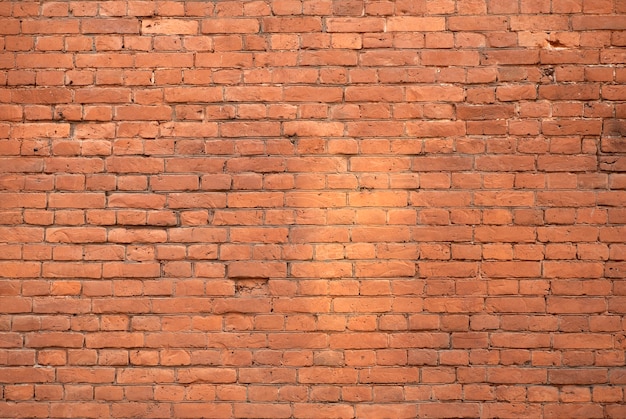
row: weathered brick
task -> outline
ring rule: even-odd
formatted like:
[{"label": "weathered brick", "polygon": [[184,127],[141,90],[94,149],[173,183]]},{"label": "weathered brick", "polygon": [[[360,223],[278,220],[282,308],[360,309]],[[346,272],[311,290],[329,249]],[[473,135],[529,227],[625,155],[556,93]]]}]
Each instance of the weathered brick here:
[{"label": "weathered brick", "polygon": [[304,17],[291,17],[267,17],[262,19],[262,27],[264,31],[272,33],[281,33],[314,32],[320,31],[322,27],[322,22],[320,18],[312,16]]},{"label": "weathered brick", "polygon": [[0,376],[3,417],[111,417],[317,417],[623,417],[624,354],[620,332],[626,304],[626,251],[623,247],[626,190],[625,121],[623,2],[608,0],[432,1],[294,0],[198,2],[121,0],[113,2],[0,2],[0,69],[0,209],[0,312]]}]

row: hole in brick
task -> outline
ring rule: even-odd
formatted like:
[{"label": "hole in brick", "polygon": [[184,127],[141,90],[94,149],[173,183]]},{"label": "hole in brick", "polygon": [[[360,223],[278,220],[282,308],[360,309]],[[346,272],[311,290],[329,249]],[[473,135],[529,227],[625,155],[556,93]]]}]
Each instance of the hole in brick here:
[{"label": "hole in brick", "polygon": [[236,280],[235,287],[235,291],[236,295],[266,295],[268,292],[268,279],[262,278],[257,278],[253,279],[246,279]]}]

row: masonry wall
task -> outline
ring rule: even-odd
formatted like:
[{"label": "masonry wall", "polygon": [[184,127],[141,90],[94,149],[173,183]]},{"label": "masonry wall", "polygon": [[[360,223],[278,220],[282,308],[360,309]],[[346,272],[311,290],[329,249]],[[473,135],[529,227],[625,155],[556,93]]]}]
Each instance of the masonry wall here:
[{"label": "masonry wall", "polygon": [[0,417],[7,418],[626,418],[626,240],[626,0],[289,0],[125,1],[2,1],[0,11]]}]

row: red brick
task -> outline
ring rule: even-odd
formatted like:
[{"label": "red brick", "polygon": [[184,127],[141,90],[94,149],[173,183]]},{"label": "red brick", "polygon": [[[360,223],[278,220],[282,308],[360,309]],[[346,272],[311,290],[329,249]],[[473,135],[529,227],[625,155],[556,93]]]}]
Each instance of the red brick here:
[{"label": "red brick", "polygon": [[269,278],[286,277],[286,266],[284,263],[276,262],[242,262],[234,262],[229,265],[228,270],[228,276],[232,278]]},{"label": "red brick", "polygon": [[18,68],[48,68],[52,67],[57,68],[66,68],[68,69],[73,67],[72,57],[67,54],[59,54],[53,53],[39,54],[30,53],[26,54],[17,54],[16,56],[15,63]]},{"label": "red brick", "polygon": [[287,0],[280,2],[130,2],[0,2],[1,45],[0,106],[0,196],[1,280],[0,363],[5,365],[2,413],[11,417],[441,417],[621,417],[624,354],[619,350],[626,291],[620,280],[626,273],[624,190],[624,93],[622,5],[608,0],[437,1]]},{"label": "red brick", "polygon": [[325,262],[302,262],[300,263],[293,263],[291,266],[291,276],[298,278],[340,278],[349,275],[352,271],[352,267],[350,263],[342,262],[327,263]]},{"label": "red brick", "polygon": [[168,106],[154,106],[132,105],[123,105],[115,108],[115,113],[114,120],[129,120],[134,121],[151,119],[158,120],[168,120],[171,116],[171,108]]},{"label": "red brick", "polygon": [[375,17],[335,17],[335,18],[326,18],[326,27],[328,32],[362,33],[383,32],[385,28],[385,21],[383,18]]},{"label": "red brick", "polygon": [[418,122],[408,122],[406,129],[408,134],[417,137],[449,137],[462,136],[466,133],[465,124],[461,121],[422,121]]},{"label": "red brick", "polygon": [[17,126],[11,131],[14,138],[22,139],[35,138],[64,138],[69,136],[69,124],[59,123],[34,123],[30,124],[21,124]]},{"label": "red brick", "polygon": [[121,277],[126,278],[134,278],[138,277],[145,278],[160,277],[160,268],[159,264],[153,263],[143,263],[135,264],[116,262],[111,262],[104,264],[102,276],[105,278]]},{"label": "red brick", "polygon": [[485,65],[492,65],[496,64],[507,65],[530,65],[539,63],[539,55],[538,51],[528,50],[523,50],[490,50],[482,54],[481,59],[481,63]]},{"label": "red brick", "polygon": [[313,383],[317,384],[328,383],[354,384],[357,382],[358,370],[351,368],[339,368],[317,367],[302,368],[299,373],[299,382],[304,383]]},{"label": "red brick", "polygon": [[52,34],[56,33],[65,34],[71,34],[78,33],[78,30],[80,22],[74,18],[73,20],[67,19],[38,19],[36,20],[26,19],[22,21],[22,33],[45,34]]},{"label": "red brick", "polygon": [[86,34],[140,34],[140,23],[138,19],[112,18],[85,18],[80,21],[81,25],[81,33]]},{"label": "red brick", "polygon": [[278,135],[280,131],[280,124],[273,122],[231,122],[229,123],[224,123],[220,125],[220,132],[223,137],[269,137]]},{"label": "red brick", "polygon": [[505,119],[511,118],[514,114],[514,110],[513,106],[507,105],[457,105],[457,116],[464,120],[482,120]]},{"label": "red brick", "polygon": [[233,409],[231,403],[219,402],[209,403],[205,402],[199,403],[198,402],[194,403],[186,402],[188,403],[178,403],[174,405],[174,416],[186,419],[202,418],[208,415],[217,419],[227,419],[232,417]]},{"label": "red brick", "polygon": [[251,65],[253,60],[252,54],[248,53],[234,52],[225,52],[221,53],[197,53],[195,63],[196,67],[207,67],[211,68],[218,67],[234,67],[238,68],[243,67],[247,67]]},{"label": "red brick", "polygon": [[194,20],[188,20],[165,18],[167,19],[143,19],[141,22],[141,33],[144,34],[183,34],[192,35],[198,33],[198,22]]},{"label": "red brick", "polygon": [[234,413],[235,417],[248,418],[261,418],[267,415],[269,415],[274,418],[291,418],[291,407],[286,404],[273,404],[251,403],[240,404],[236,403],[234,406]]},{"label": "red brick", "polygon": [[539,170],[552,171],[582,171],[591,169],[597,167],[597,159],[593,156],[539,156],[537,162],[537,166]]},{"label": "red brick", "polygon": [[569,278],[573,277],[584,278],[596,278],[601,277],[604,271],[602,263],[584,262],[577,263],[575,262],[558,262],[545,262],[544,267],[544,275],[547,277]]},{"label": "red brick", "polygon": [[617,16],[593,15],[579,16],[581,15],[572,17],[572,25],[574,30],[621,30],[626,29],[626,24]]},{"label": "red brick", "polygon": [[148,158],[124,156],[120,157],[114,156],[106,159],[106,167],[107,171],[115,173],[158,173],[163,171],[163,160],[159,158]]},{"label": "red brick", "polygon": [[339,122],[324,122],[304,121],[284,122],[283,128],[285,135],[292,136],[306,137],[311,136],[320,136],[327,137],[332,136],[334,137],[343,135],[344,129],[344,124]]},{"label": "red brick", "polygon": [[259,29],[259,22],[257,19],[243,18],[222,18],[216,19],[203,20],[202,25],[201,32],[211,34],[240,33],[257,33]]},{"label": "red brick", "polygon": [[424,50],[421,55],[422,60],[422,64],[430,66],[430,65],[439,66],[443,65],[445,66],[449,65],[470,66],[476,66],[480,63],[480,58],[478,53],[474,51],[468,51]]},{"label": "red brick", "polygon": [[486,300],[486,307],[490,312],[517,313],[522,313],[545,312],[546,308],[546,304],[544,298],[532,297],[501,297],[497,298],[490,298]]},{"label": "red brick", "polygon": [[483,262],[482,267],[483,273],[487,276],[493,278],[504,278],[527,277],[533,278],[541,276],[541,264],[536,262]]},{"label": "red brick", "polygon": [[13,34],[19,34],[20,32],[20,26],[18,21],[13,19],[8,19],[2,18],[4,19],[0,19],[0,21],[2,24],[2,34],[6,35]]},{"label": "red brick", "polygon": [[320,17],[267,17],[262,19],[262,27],[265,32],[275,33],[277,32],[281,33],[284,32],[288,33],[301,32],[315,32],[320,31],[322,27],[322,23]]},{"label": "red brick", "polygon": [[114,69],[124,67],[132,67],[134,63],[134,58],[131,54],[111,53],[96,53],[94,54],[77,54],[75,59],[76,67],[83,68],[81,67],[90,68],[110,68]]},{"label": "red brick", "polygon": [[445,19],[442,17],[425,17],[403,16],[397,16],[395,17],[391,17],[387,19],[387,30],[393,32],[398,32],[409,31],[407,32],[418,31],[424,32],[431,31],[441,31],[445,29]]},{"label": "red brick", "polygon": [[496,89],[496,96],[498,100],[503,101],[514,101],[526,99],[530,99],[531,100],[537,98],[537,90],[535,86],[531,85],[514,85],[510,86],[501,86]]},{"label": "red brick", "polygon": [[388,227],[356,227],[352,229],[352,240],[356,242],[400,242],[407,241],[410,236],[411,232],[403,227],[398,227],[390,226]]},{"label": "red brick", "polygon": [[556,192],[549,194],[542,192],[538,192],[536,200],[539,205],[546,206],[562,207],[583,206],[590,206],[595,204],[596,200],[595,196],[582,191],[572,191],[570,192]]},{"label": "red brick", "polygon": [[583,135],[589,135],[600,134],[602,127],[601,121],[589,120],[562,119],[558,121],[546,121],[542,123],[542,130],[545,135],[570,135],[574,134]]},{"label": "red brick", "polygon": [[32,304],[31,300],[19,297],[2,296],[4,297],[0,297],[0,301],[4,305],[6,313],[11,313],[30,312],[32,309]]},{"label": "red brick", "polygon": [[578,84],[574,86],[567,85],[539,86],[539,98],[543,99],[558,100],[588,100],[599,99],[600,92],[599,90],[599,86],[594,84],[590,85]]},{"label": "red brick", "polygon": [[100,264],[80,264],[56,262],[44,262],[42,269],[42,276],[49,278],[101,278],[101,268]]},{"label": "red brick", "polygon": [[592,51],[548,51],[544,50],[540,52],[540,60],[542,64],[566,64],[570,63],[575,64],[596,64],[599,60],[598,52]]},{"label": "red brick", "polygon": [[435,102],[444,101],[459,102],[463,101],[465,94],[462,88],[454,86],[421,86],[417,87],[408,87],[406,91],[406,101],[417,101],[424,102],[437,101]]},{"label": "red brick", "polygon": [[321,66],[326,65],[349,66],[353,66],[357,64],[358,58],[356,52],[344,50],[330,51],[322,51],[304,51],[300,53],[300,64],[303,66]]},{"label": "red brick", "polygon": [[321,403],[317,404],[309,403],[298,403],[294,405],[294,417],[299,418],[311,417],[312,418],[320,418],[331,417],[340,419],[341,418],[349,418],[354,416],[354,408],[348,404],[341,404],[337,403],[329,404]]},{"label": "red brick", "polygon": [[486,404],[488,415],[498,417],[513,417],[532,416],[541,415],[540,408],[537,406],[531,406],[523,404],[505,403],[496,403],[492,404]]},{"label": "red brick", "polygon": [[84,340],[83,335],[76,333],[50,332],[46,333],[28,334],[25,339],[25,347],[41,348],[52,347],[77,348],[82,347]]},{"label": "red brick", "polygon": [[168,62],[173,67],[193,67],[194,56],[188,53],[184,54],[168,53],[164,52],[162,53],[138,53],[135,57],[135,66],[138,68],[149,67],[161,67],[163,62]]}]

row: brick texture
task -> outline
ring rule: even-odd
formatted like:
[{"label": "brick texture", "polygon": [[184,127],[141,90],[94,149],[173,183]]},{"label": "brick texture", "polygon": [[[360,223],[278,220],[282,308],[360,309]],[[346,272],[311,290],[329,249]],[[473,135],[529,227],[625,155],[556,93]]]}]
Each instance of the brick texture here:
[{"label": "brick texture", "polygon": [[9,0],[0,2],[0,417],[5,418],[625,418],[626,380],[626,2],[622,0],[259,0],[181,1]]}]

